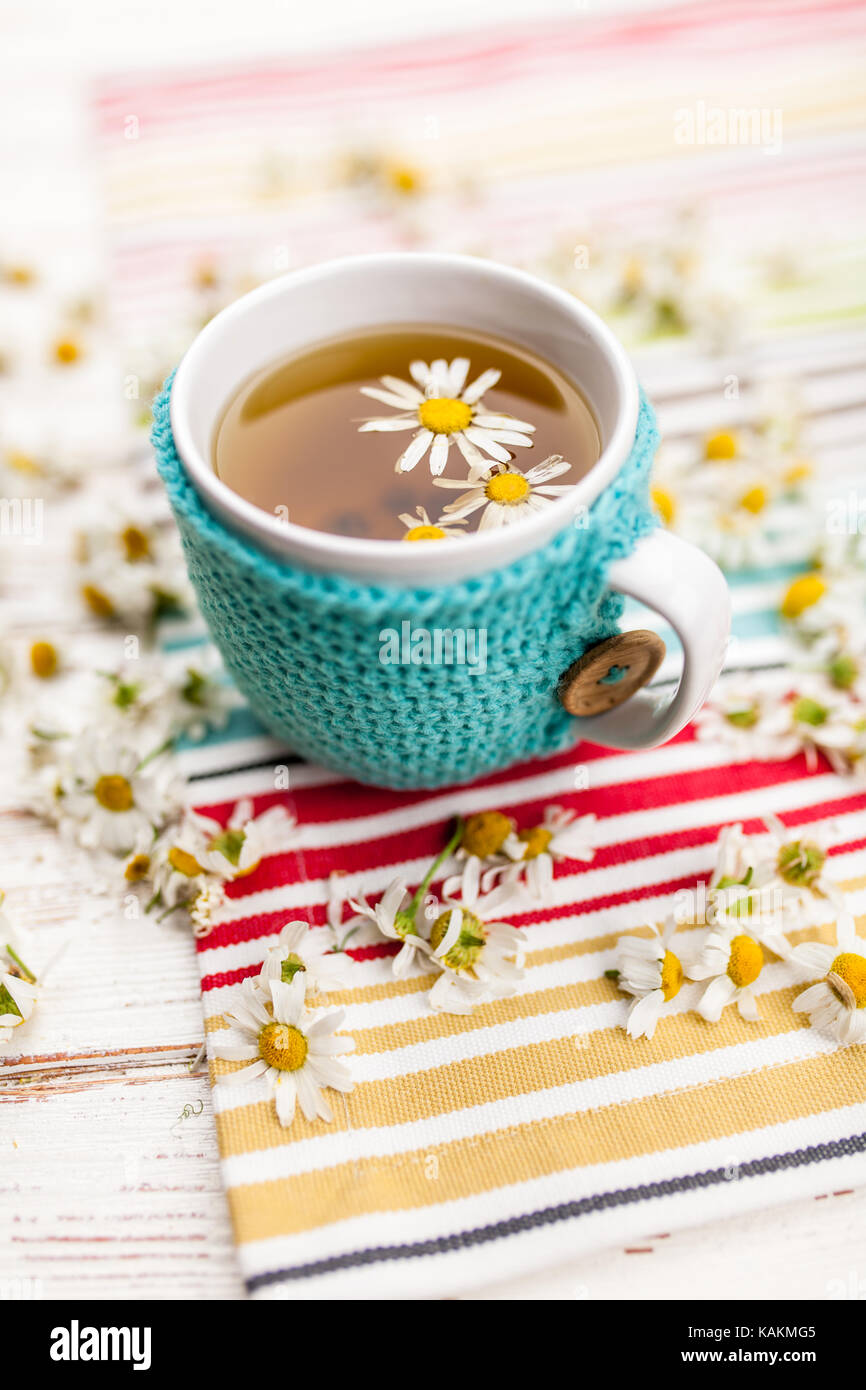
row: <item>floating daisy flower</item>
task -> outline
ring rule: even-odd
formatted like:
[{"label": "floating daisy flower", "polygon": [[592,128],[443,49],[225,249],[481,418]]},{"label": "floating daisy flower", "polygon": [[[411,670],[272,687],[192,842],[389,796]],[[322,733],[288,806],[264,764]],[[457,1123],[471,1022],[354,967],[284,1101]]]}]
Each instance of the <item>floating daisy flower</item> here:
[{"label": "floating daisy flower", "polygon": [[179,809],[180,785],[176,776],[163,760],[145,760],[137,750],[108,735],[86,729],[71,750],[68,763],[55,774],[54,812],[62,831],[72,835],[84,849],[102,849],[118,854],[144,848],[152,842],[155,834]]},{"label": "floating daisy flower", "polygon": [[402,539],[410,542],[447,539],[461,536],[465,534],[460,528],[465,522],[461,521],[452,521],[446,518],[441,518],[434,523],[430,518],[425,508],[419,505],[414,516],[410,513],[400,514],[398,519],[407,530]]},{"label": "floating daisy flower", "polygon": [[651,938],[622,935],[618,941],[615,970],[611,972],[620,990],[634,997],[629,1009],[625,1031],[634,1039],[644,1036],[652,1039],[663,1007],[678,995],[684,980],[684,969],[680,957],[668,948],[676,929],[676,921],[672,915],[667,919],[661,933],[655,923],[646,923],[653,934]]},{"label": "floating daisy flower", "polygon": [[484,507],[478,530],[502,527],[522,521],[550,504],[556,497],[571,491],[571,485],[550,486],[549,481],[569,470],[571,465],[559,455],[553,455],[524,473],[512,467],[487,467],[483,472],[473,471],[466,480],[435,478],[435,484],[448,488],[470,488],[462,497],[445,506],[444,511],[453,520],[466,518]]},{"label": "floating daisy flower", "polygon": [[430,451],[430,471],[435,478],[445,470],[451,444],[455,443],[472,470],[485,467],[484,454],[502,463],[509,462],[511,455],[506,447],[529,447],[535,426],[507,415],[493,413],[485,409],[482,396],[500,380],[500,371],[489,368],[469,385],[465,385],[470,365],[468,358],[456,358],[450,364],[440,358],[429,364],[414,360],[409,368],[414,384],[389,376],[382,377],[380,387],[361,387],[362,394],[396,409],[397,415],[366,420],[359,427],[360,431],[415,431],[410,443],[397,460],[395,472],[408,472]]},{"label": "floating daisy flower", "polygon": [[227,1035],[221,1032],[214,1036],[212,1047],[215,1056],[227,1061],[247,1063],[240,1070],[218,1077],[219,1084],[243,1084],[259,1080],[266,1084],[274,1098],[279,1123],[286,1128],[293,1123],[297,1103],[309,1122],[319,1118],[330,1123],[334,1116],[322,1092],[327,1087],[348,1094],[354,1087],[348,1067],[336,1058],[355,1049],[353,1038],[336,1035],[345,1018],[344,1010],[309,1012],[305,1007],[304,977],[299,972],[289,984],[277,979],[269,980],[267,996],[251,978],[243,981],[235,1006],[224,1015],[230,1026]]},{"label": "floating daisy flower", "polygon": [[307,994],[316,994],[346,987],[352,960],[343,953],[330,951],[323,931],[312,930],[303,919],[288,922],[282,929],[278,941],[269,949],[258,978],[263,988],[267,988],[268,982],[275,979],[290,983],[299,972],[302,976]]},{"label": "floating daisy flower", "polygon": [[814,1027],[829,1033],[842,1045],[866,1041],[866,944],[857,933],[854,918],[848,913],[842,913],[837,921],[835,946],[814,942],[803,943],[790,951],[788,960],[802,978],[813,978],[820,974],[824,978],[799,995],[792,1006],[796,1012],[807,1012]]},{"label": "floating daisy flower", "polygon": [[755,1022],[759,1015],[754,989],[766,962],[764,946],[784,957],[789,949],[781,933],[763,932],[760,938],[754,929],[742,922],[725,924],[711,930],[707,935],[700,951],[685,967],[687,976],[694,981],[709,981],[696,1008],[698,1013],[709,1022],[718,1022],[724,1007],[735,1002],[741,1017]]}]

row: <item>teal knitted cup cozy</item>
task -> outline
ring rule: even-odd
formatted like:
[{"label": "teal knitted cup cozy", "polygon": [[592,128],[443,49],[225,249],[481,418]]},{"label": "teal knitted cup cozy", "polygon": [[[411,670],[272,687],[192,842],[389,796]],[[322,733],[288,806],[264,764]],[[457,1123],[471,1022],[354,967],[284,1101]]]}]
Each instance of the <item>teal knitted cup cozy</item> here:
[{"label": "teal knitted cup cozy", "polygon": [[[169,421],[170,379],[154,406],[153,440],[158,466],[180,531],[188,569],[202,613],[231,676],[261,721],[301,756],[361,781],[393,788],[432,788],[467,782],[525,759],[562,749],[579,737],[579,723],[560,704],[556,691],[562,673],[593,644],[615,633],[624,600],[606,584],[609,564],[627,555],[655,523],[647,485],[658,438],[652,409],[642,396],[634,446],[622,469],[585,514],[536,551],[492,572],[437,587],[382,586],[335,574],[312,573],[276,558],[226,527],[208,511],[191,484],[176,451]],[[463,634],[471,660],[449,662],[454,634]]]}]

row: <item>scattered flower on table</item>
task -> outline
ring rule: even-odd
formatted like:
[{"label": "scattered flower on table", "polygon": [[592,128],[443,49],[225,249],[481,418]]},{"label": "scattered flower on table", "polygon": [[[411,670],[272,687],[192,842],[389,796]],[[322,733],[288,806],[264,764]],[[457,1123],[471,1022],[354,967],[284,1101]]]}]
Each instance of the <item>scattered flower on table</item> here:
[{"label": "scattered flower on table", "polygon": [[429,939],[432,961],[442,972],[429,993],[429,1003],[434,1010],[459,1014],[468,1014],[478,1002],[513,995],[524,978],[525,941],[520,931],[497,917],[512,906],[514,895],[511,885],[501,885],[485,893],[476,875],[464,877],[460,903],[445,898],[430,924]]},{"label": "scattered flower on table", "polygon": [[722,743],[738,761],[764,760],[785,760],[800,751],[802,743],[791,727],[790,716],[784,705],[783,696],[774,685],[754,674],[719,679],[704,706],[694,716],[698,739]]},{"label": "scattered flower on table", "polygon": [[[476,895],[483,871],[503,868],[524,858],[527,845],[519,838],[515,821],[497,809],[468,815],[460,824],[460,834],[456,849],[456,858],[463,863],[461,872],[446,879],[442,890],[447,898],[454,898],[467,884],[467,891]],[[484,881],[485,891],[490,879],[486,876]]]},{"label": "scattered flower on table", "polygon": [[349,1068],[337,1058],[355,1049],[353,1038],[337,1034],[345,1018],[345,1010],[308,1011],[305,1006],[305,982],[299,971],[288,984],[278,979],[269,980],[266,994],[252,978],[243,981],[233,1008],[224,1012],[230,1028],[213,1036],[212,1050],[217,1059],[246,1063],[240,1070],[218,1076],[218,1085],[237,1085],[262,1081],[274,1099],[279,1123],[286,1128],[292,1124],[298,1103],[307,1120],[333,1121],[333,1113],[322,1091],[330,1088],[347,1094],[354,1088]]},{"label": "scattered flower on table", "polygon": [[201,835],[203,843],[201,862],[216,876],[230,881],[251,874],[263,858],[290,852],[297,844],[297,820],[281,805],[274,805],[255,817],[253,802],[245,797],[235,805],[224,828],[216,821],[197,813],[193,817],[193,824]]},{"label": "scattered flower on table", "polygon": [[122,854],[149,847],[158,831],[179,812],[181,801],[181,783],[172,764],[162,756],[143,757],[139,749],[90,727],[64,747],[60,762],[48,768],[50,793],[43,805],[62,831],[84,848]]},{"label": "scattered flower on table", "polygon": [[404,978],[416,965],[416,957],[426,958],[429,954],[428,940],[420,933],[425,921],[425,904],[418,892],[411,896],[404,880],[398,877],[389,884],[378,903],[371,907],[364,897],[350,901],[350,905],[358,914],[372,922],[384,938],[400,943],[401,948],[391,961],[395,978]]},{"label": "scattered flower on table", "polygon": [[503,885],[523,884],[532,898],[543,903],[549,902],[554,876],[554,864],[563,860],[572,860],[589,864],[595,857],[594,836],[598,820],[593,812],[580,816],[572,810],[556,805],[546,807],[541,824],[519,831],[517,837],[525,849],[522,859],[500,871],[500,880]]},{"label": "scattered flower on table", "polygon": [[725,1006],[735,1002],[741,1017],[755,1022],[760,1017],[755,996],[757,984],[766,963],[765,946],[779,956],[787,955],[787,945],[781,933],[768,930],[759,933],[745,922],[727,923],[713,928],[706,936],[698,953],[685,964],[685,973],[692,981],[709,981],[695,1009],[707,1022],[718,1022]]},{"label": "scattered flower on table", "polygon": [[103,697],[109,714],[118,723],[134,722],[150,725],[155,739],[172,741],[182,736],[199,743],[211,730],[224,728],[237,701],[235,693],[223,677],[221,664],[214,649],[206,647],[191,660],[187,658],[180,664],[161,658],[138,658],[115,670],[99,673],[104,683]]},{"label": "scattered flower on table", "polygon": [[4,907],[4,894],[0,893],[0,1050],[12,1044],[15,1030],[30,1018],[38,998],[37,978],[29,965],[25,963],[28,946],[23,935],[13,922]]},{"label": "scattered flower on table", "polygon": [[300,972],[308,995],[313,995],[347,987],[352,961],[344,952],[335,952],[330,949],[324,930],[311,928],[305,920],[294,920],[285,924],[276,943],[269,947],[258,978],[264,989],[273,978],[289,984]]},{"label": "scattered flower on table", "polygon": [[634,997],[629,1008],[626,1027],[627,1034],[635,1039],[645,1036],[652,1038],[665,1005],[677,997],[684,982],[684,970],[680,956],[669,948],[677,927],[676,919],[671,914],[660,931],[657,924],[648,922],[652,937],[624,934],[618,941],[615,969],[610,973],[620,990]]},{"label": "scattered flower on table", "polygon": [[866,1042],[866,943],[858,934],[853,916],[845,911],[836,920],[836,945],[814,942],[803,943],[790,950],[789,960],[800,978],[813,979],[820,974],[823,978],[799,995],[793,1005],[795,1012],[808,1012],[812,1026],[830,1035],[841,1045]]},{"label": "scattered flower on table", "polygon": [[801,836],[796,829],[789,829],[776,815],[768,814],[763,818],[769,834],[762,838],[758,870],[759,876],[771,890],[778,889],[786,908],[793,908],[802,915],[818,899],[828,900],[838,907],[841,903],[841,892],[827,873],[828,853],[833,836],[833,825],[819,827]]},{"label": "scattered flower on table", "polygon": [[79,532],[77,540],[78,587],[85,609],[102,622],[124,622],[135,628],[149,629],[161,616],[195,610],[195,605],[184,565],[178,537],[173,525],[152,524],[131,516],[118,515],[109,523],[93,524]]},{"label": "scattered flower on table", "polygon": [[361,432],[395,432],[414,431],[412,439],[397,459],[395,472],[408,472],[429,452],[430,472],[435,478],[444,471],[453,442],[472,470],[479,470],[485,466],[484,454],[501,463],[508,463],[512,456],[507,447],[530,447],[535,426],[530,423],[485,410],[482,396],[499,382],[501,371],[487,369],[470,384],[465,385],[471,364],[467,358],[458,358],[449,363],[440,358],[429,364],[414,360],[409,366],[412,383],[390,375],[381,378],[381,386],[360,388],[363,394],[395,409],[396,415],[368,419],[358,427]]},{"label": "scattered flower on table", "polygon": [[465,519],[484,507],[478,527],[479,531],[499,528],[520,522],[552,503],[556,498],[571,491],[572,485],[550,485],[550,480],[569,470],[571,465],[559,455],[552,455],[524,473],[512,466],[492,466],[480,471],[474,469],[466,479],[452,479],[437,477],[434,481],[440,487],[453,489],[468,488],[464,495],[444,507],[444,513],[452,521]]},{"label": "scattered flower on table", "polygon": [[202,888],[189,906],[189,913],[194,935],[198,940],[208,936],[217,923],[220,912],[227,902],[227,897],[223,885],[219,882],[211,881]]}]

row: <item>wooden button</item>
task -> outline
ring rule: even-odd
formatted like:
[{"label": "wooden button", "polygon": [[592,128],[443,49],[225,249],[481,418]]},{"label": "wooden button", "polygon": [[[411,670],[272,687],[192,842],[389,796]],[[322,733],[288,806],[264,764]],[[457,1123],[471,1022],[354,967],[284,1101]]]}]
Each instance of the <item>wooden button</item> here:
[{"label": "wooden button", "polygon": [[596,715],[621,704],[652,678],[665,655],[665,644],[657,634],[648,630],[638,630],[613,636],[591,647],[567,669],[561,678],[558,691],[560,701],[569,713],[576,716]]}]

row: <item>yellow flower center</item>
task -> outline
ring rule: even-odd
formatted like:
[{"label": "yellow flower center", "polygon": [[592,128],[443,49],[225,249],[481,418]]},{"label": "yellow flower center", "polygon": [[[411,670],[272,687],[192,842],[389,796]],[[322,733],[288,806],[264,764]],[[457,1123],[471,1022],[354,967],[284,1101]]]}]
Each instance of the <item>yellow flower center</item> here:
[{"label": "yellow flower center", "polygon": [[498,852],[512,830],[512,822],[500,811],[490,811],[469,816],[464,823],[460,846],[469,854],[485,859]]},{"label": "yellow flower center", "polygon": [[124,870],[124,878],[130,882],[139,882],[148,876],[150,869],[150,857],[146,854],[140,853],[133,856],[128,862]]},{"label": "yellow flower center", "polygon": [[177,846],[172,846],[167,854],[168,861],[175,871],[186,877],[194,877],[204,872],[203,868],[191,854]]},{"label": "yellow flower center", "polygon": [[394,164],[387,167],[386,172],[386,180],[391,189],[398,193],[410,195],[418,192],[424,183],[423,177],[419,171],[407,165],[401,164]]},{"label": "yellow flower center", "polygon": [[518,473],[510,472],[505,472],[494,475],[486,484],[485,493],[489,500],[500,505],[515,505],[523,501],[530,492],[530,485],[524,476]]},{"label": "yellow flower center", "polygon": [[661,974],[661,987],[664,999],[667,1003],[676,996],[682,987],[684,975],[683,968],[680,960],[673,952],[666,950],[662,963]]},{"label": "yellow flower center", "polygon": [[34,272],[28,265],[18,264],[5,268],[3,277],[6,283],[17,288],[25,288],[34,283],[36,277]]},{"label": "yellow flower center", "polygon": [[150,550],[149,540],[147,534],[137,526],[129,525],[122,532],[120,537],[124,550],[127,563],[135,563],[149,556]]},{"label": "yellow flower center", "polygon": [[72,365],[80,358],[80,347],[73,338],[62,338],[55,343],[53,351],[56,362],[61,365]]},{"label": "yellow flower center", "polygon": [[622,271],[622,283],[624,291],[629,295],[634,295],[641,289],[645,281],[644,265],[636,256],[630,256],[625,261]]},{"label": "yellow flower center", "polygon": [[671,525],[676,515],[676,503],[671,493],[661,487],[653,487],[651,491],[651,499],[655,508],[665,525]]},{"label": "yellow flower center", "polygon": [[270,1066],[282,1071],[296,1071],[303,1067],[308,1051],[308,1042],[306,1036],[295,1026],[274,1021],[264,1026],[259,1035],[258,1043],[260,1055]]},{"label": "yellow flower center", "polygon": [[791,583],[783,599],[780,612],[787,618],[792,619],[797,617],[820,600],[826,592],[826,583],[819,573],[814,572],[800,576]]},{"label": "yellow flower center", "polygon": [[524,854],[524,859],[533,859],[546,852],[553,837],[551,832],[542,826],[520,831],[518,837],[526,846]]},{"label": "yellow flower center", "polygon": [[404,535],[403,540],[412,542],[419,541],[447,539],[446,532],[438,526],[422,524],[412,528]]},{"label": "yellow flower center", "polygon": [[[845,952],[838,955],[831,964],[829,975],[836,978],[829,982],[839,997],[846,1003],[859,1009],[866,1006],[866,957],[855,953]],[[838,988],[836,981],[841,983],[843,989]],[[849,994],[846,998],[846,988]]]},{"label": "yellow flower center", "polygon": [[433,433],[450,435],[462,431],[470,424],[472,417],[472,408],[466,403],[460,400],[451,398],[433,398],[424,401],[418,408],[418,413],[421,424]]},{"label": "yellow flower center", "polygon": [[785,484],[791,485],[805,480],[812,476],[813,472],[813,467],[810,460],[798,460],[783,472],[783,480]]},{"label": "yellow flower center", "polygon": [[128,780],[120,774],[107,774],[99,777],[94,786],[94,795],[99,804],[107,810],[118,813],[130,810],[134,804],[133,790]]},{"label": "yellow flower center", "polygon": [[9,450],[6,455],[7,466],[14,471],[27,476],[39,475],[42,470],[38,462],[33,456],[18,450]]},{"label": "yellow flower center", "polygon": [[739,498],[739,507],[755,515],[761,513],[767,505],[768,499],[767,490],[763,486],[755,485]]},{"label": "yellow flower center", "polygon": [[705,443],[705,458],[710,461],[730,460],[737,457],[739,452],[739,443],[737,437],[733,432],[725,431],[720,431],[708,437]]},{"label": "yellow flower center", "polygon": [[55,647],[47,641],[37,641],[32,645],[30,653],[30,663],[33,674],[41,679],[49,679],[56,674],[58,667],[58,655]]},{"label": "yellow flower center", "polygon": [[[461,914],[461,922],[460,931],[457,939],[442,959],[447,966],[454,970],[471,972],[478,960],[485,944],[485,936],[483,924],[476,915],[464,909]],[[438,948],[445,936],[451,921],[451,910],[446,910],[437,917],[431,928],[430,943],[434,950]]]},{"label": "yellow flower center", "polygon": [[763,951],[759,943],[744,933],[733,938],[731,943],[727,974],[737,988],[743,988],[751,984],[759,975],[764,963]]},{"label": "yellow flower center", "polygon": [[115,612],[113,602],[99,589],[89,584],[83,586],[81,592],[86,603],[95,616],[105,619],[113,617]]}]

